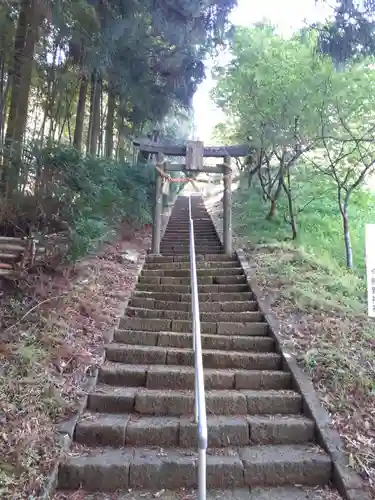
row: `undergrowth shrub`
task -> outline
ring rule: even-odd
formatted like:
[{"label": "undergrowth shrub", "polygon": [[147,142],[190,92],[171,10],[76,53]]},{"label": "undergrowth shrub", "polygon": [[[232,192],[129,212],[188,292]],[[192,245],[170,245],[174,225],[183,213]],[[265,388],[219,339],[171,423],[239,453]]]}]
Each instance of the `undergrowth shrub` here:
[{"label": "undergrowth shrub", "polygon": [[155,169],[149,165],[132,165],[128,163],[120,163],[114,160],[85,156],[71,147],[61,146],[50,146],[34,151],[33,161],[24,170],[28,172],[27,180],[13,196],[11,200],[1,201],[0,212],[3,234],[19,236],[32,233],[44,235],[64,231],[68,235],[69,247],[67,258],[74,260],[92,251],[105,239],[111,236],[117,226],[125,221],[135,226],[150,222],[151,218],[155,176]]}]

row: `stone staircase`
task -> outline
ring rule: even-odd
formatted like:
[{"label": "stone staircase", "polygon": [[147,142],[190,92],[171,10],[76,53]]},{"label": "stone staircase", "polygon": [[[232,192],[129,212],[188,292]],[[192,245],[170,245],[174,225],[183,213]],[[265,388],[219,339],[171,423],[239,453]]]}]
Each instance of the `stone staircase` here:
[{"label": "stone staircase", "polygon": [[[197,496],[189,491],[197,487],[197,435],[193,419],[194,401],[194,379],[190,293],[188,199],[180,196],[176,202],[161,244],[161,255],[149,255],[129,304],[111,343],[106,348],[106,361],[100,369],[96,390],[89,395],[87,410],[77,424],[71,452],[59,469],[58,488],[62,490],[76,490],[80,488],[95,495],[86,494],[85,498],[106,499],[191,499]],[[323,498],[314,487],[328,484],[332,476],[331,459],[315,443],[315,427],[313,422],[303,415],[303,403],[301,395],[293,390],[291,374],[283,370],[281,356],[275,351],[273,339],[268,335],[268,326],[259,310],[239,263],[235,258],[225,255],[211,220],[200,198],[193,198],[204,368],[209,435],[209,448],[207,458],[207,481],[210,499],[243,500],[308,500]],[[147,490],[159,492],[149,497]],[[105,492],[118,492],[107,497]]]}]

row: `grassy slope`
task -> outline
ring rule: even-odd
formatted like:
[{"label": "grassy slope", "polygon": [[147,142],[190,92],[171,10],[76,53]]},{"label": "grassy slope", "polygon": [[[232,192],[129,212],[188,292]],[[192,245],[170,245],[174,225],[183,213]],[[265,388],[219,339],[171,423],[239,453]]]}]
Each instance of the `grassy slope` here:
[{"label": "grassy slope", "polygon": [[375,387],[375,323],[366,317],[366,297],[364,237],[364,224],[375,222],[375,204],[369,193],[359,192],[354,195],[350,206],[351,234],[355,263],[355,270],[351,272],[346,271],[341,221],[337,210],[335,186],[329,184],[327,179],[310,178],[302,171],[294,181],[297,208],[310,202],[298,217],[299,235],[297,242],[290,242],[290,230],[284,219],[286,208],[285,200],[280,201],[276,220],[270,221],[264,220],[269,205],[263,201],[258,185],[248,189],[241,182],[241,188],[234,194],[233,219],[234,231],[238,239],[237,245],[246,249],[257,281],[271,300],[273,308],[281,321],[286,345],[293,350],[303,366],[310,373],[325,405],[331,413],[334,422],[343,436],[351,460],[364,477],[375,487]]}]

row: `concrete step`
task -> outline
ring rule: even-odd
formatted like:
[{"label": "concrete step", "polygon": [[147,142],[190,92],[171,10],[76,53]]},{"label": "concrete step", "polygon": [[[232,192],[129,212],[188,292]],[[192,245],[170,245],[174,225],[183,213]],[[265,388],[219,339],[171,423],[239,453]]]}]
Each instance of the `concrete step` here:
[{"label": "concrete step", "polygon": [[[223,248],[220,240],[206,240],[199,243],[196,243],[195,247],[196,253],[215,253]],[[170,242],[161,242],[161,253],[163,253],[162,249],[168,249],[183,250],[189,253],[190,249],[190,243],[188,242],[176,241],[176,239],[174,243]]]},{"label": "concrete step", "polygon": [[[156,490],[166,488],[174,490],[181,488],[197,487],[197,455],[195,449],[155,449],[126,447],[121,449],[103,448],[84,450],[84,454],[78,456],[74,449],[59,469],[58,484],[59,489],[83,489],[87,491],[112,491],[134,489],[151,489]],[[279,485],[324,485],[329,482],[331,475],[331,462],[328,456],[320,450],[308,445],[277,445],[234,448],[220,449],[212,448],[207,451],[207,487],[212,488],[237,488],[247,486],[274,486],[276,481]]]},{"label": "concrete step", "polygon": [[[141,346],[160,346],[164,347],[189,348],[193,347],[193,337],[192,333],[158,332],[153,332],[129,330],[116,330],[114,334],[114,342]],[[271,337],[265,336],[242,336],[211,334],[203,334],[201,337],[202,349],[216,349],[238,351],[242,351],[269,352],[274,350],[274,341]]]},{"label": "concrete step", "polygon": [[[226,284],[198,285],[198,291],[200,294],[205,293],[238,293],[249,292],[249,286],[246,282],[246,284]],[[190,294],[190,285],[165,285],[167,284],[159,285],[154,285],[143,283],[138,283],[136,287],[136,291],[177,293],[182,294]]]},{"label": "concrete step", "polygon": [[[194,234],[195,240],[197,241],[201,240],[205,241],[209,241],[213,240],[216,241],[220,241],[216,232],[211,229],[205,228],[200,229],[195,229]],[[162,241],[163,242],[167,241],[176,242],[176,238],[178,238],[178,241],[189,242],[190,238],[190,232],[181,232],[171,231],[167,230],[164,234]]]},{"label": "concrete step", "polygon": [[[250,488],[237,488],[229,490],[207,490],[207,500],[323,500],[329,496],[330,500],[342,500],[342,497],[336,492],[332,490],[302,486],[290,486],[292,487]],[[91,494],[82,490],[80,492],[85,500],[153,500],[156,498],[159,500],[194,500],[198,497],[198,493],[195,489],[186,488],[175,490],[168,490],[164,489],[158,491],[140,490],[133,490],[107,494],[105,493],[99,493]],[[70,492],[72,496],[67,492],[68,497],[67,500],[74,500],[74,493]]]},{"label": "concrete step", "polygon": [[[189,262],[189,255],[183,256],[171,256],[155,255],[149,254],[146,259],[146,263],[159,263],[182,262]],[[233,261],[234,257],[233,256],[229,256],[225,254],[220,255],[216,254],[207,254],[203,255],[196,255],[197,262],[207,261],[208,262],[215,261],[219,261],[223,262],[228,261]]]},{"label": "concrete step", "polygon": [[[151,262],[146,264],[143,268],[145,271],[150,270],[190,270],[190,261],[185,261],[183,262]],[[237,260],[230,261],[210,261],[212,262],[204,261],[197,261],[197,270],[207,269],[216,268],[214,269],[225,268],[231,268],[233,267],[238,268],[239,264]]]},{"label": "concrete step", "polygon": [[[178,234],[174,234],[174,235],[167,238],[163,238],[161,242],[161,246],[166,245],[188,247],[190,246],[190,236],[182,237]],[[222,246],[221,242],[217,235],[198,235],[200,236],[195,235],[195,246],[210,246],[215,245]]]},{"label": "concrete step", "polygon": [[[107,362],[99,368],[98,381],[105,385],[129,387],[145,387],[149,389],[194,390],[194,368],[190,366],[156,365],[136,365]],[[292,385],[291,373],[277,370],[256,370],[210,369],[204,369],[205,390],[229,390],[233,389],[256,390],[286,390],[291,389]]]},{"label": "concrete step", "polygon": [[[169,232],[165,233],[163,238],[161,241],[162,244],[169,243],[175,244],[176,242],[181,243],[188,244],[189,246],[190,240],[190,233],[183,233]],[[200,232],[195,231],[194,238],[197,243],[201,241],[206,243],[211,242],[217,242],[221,243],[219,238],[216,233],[209,231],[198,231]]]},{"label": "concrete step", "polygon": [[[181,285],[190,286],[191,282],[191,277],[179,277],[147,276],[141,275],[138,280],[138,285]],[[228,284],[230,285],[243,284],[247,283],[246,277],[242,275],[217,276],[198,276],[198,286],[207,285],[213,285],[217,284],[222,285]]]},{"label": "concrete step", "polygon": [[[148,268],[142,270],[140,276],[145,277],[172,277],[183,278],[185,277],[190,278],[190,268],[184,269],[174,269],[170,270],[154,269],[146,269]],[[197,273],[198,277],[203,276],[217,276],[240,275],[244,275],[244,270],[240,267],[223,267],[215,268],[211,267],[207,269],[202,269],[198,268]]]},{"label": "concrete step", "polygon": [[[197,447],[197,425],[192,417],[141,417],[135,414],[108,414],[86,413],[79,421],[75,431],[75,440],[79,443],[92,446],[102,446],[121,447],[125,446],[148,447],[152,446],[190,448]],[[210,416],[207,421],[208,429],[208,446],[212,448],[223,448],[233,446],[248,446],[252,444],[300,444],[310,442],[314,439],[315,429],[313,421],[301,416],[256,416]]]},{"label": "concrete step", "polygon": [[[133,296],[129,302],[129,306],[135,308],[140,308],[160,310],[168,311],[169,310],[190,312],[192,307],[191,302],[157,300],[150,298]],[[256,301],[246,300],[248,301],[239,301],[207,302],[201,301],[199,307],[201,312],[241,312],[254,311],[258,310],[258,305]]]},{"label": "concrete step", "polygon": [[[197,426],[194,422],[195,377],[191,312],[189,234],[189,212],[186,198],[179,198],[176,204],[161,243],[161,255],[148,255],[134,292],[114,334],[114,341],[106,346],[106,361],[99,369],[97,387],[88,396],[86,412],[76,426],[72,451],[59,470],[59,488],[79,490],[90,500],[138,500],[157,497],[163,500],[178,500],[196,498],[197,474]],[[225,254],[210,217],[199,197],[192,197],[192,208],[195,230],[206,404],[208,422],[207,485],[210,490],[207,500],[321,500],[310,488],[327,484],[332,478],[331,458],[313,444],[316,439],[314,422],[303,415],[304,404],[301,395],[297,393],[290,373],[283,371],[281,354],[274,352],[275,344],[237,258]],[[97,492],[92,498],[81,489]]]},{"label": "concrete step", "polygon": [[[246,291],[248,292],[228,293],[219,292],[217,293],[200,293],[199,295],[200,307],[207,303],[228,303],[232,301],[235,302],[254,301],[254,296],[252,292]],[[152,292],[135,290],[134,294],[131,296],[134,298],[149,298],[153,300],[160,301],[186,302],[191,303],[191,294],[189,293]]]},{"label": "concrete step", "polygon": [[[262,322],[265,316],[259,311],[227,312],[200,312],[200,318],[202,322],[239,322],[243,323],[250,322]],[[160,309],[148,309],[130,306],[126,308],[126,316],[131,317],[142,318],[178,320],[186,320],[190,321],[192,318],[192,314],[190,311],[186,311],[167,309],[168,310]]]},{"label": "concrete step", "polygon": [[[194,354],[193,349],[154,346],[111,343],[106,346],[106,357],[109,361],[130,364],[159,364],[190,366],[194,366]],[[282,359],[280,354],[269,352],[249,352],[225,350],[216,349],[202,349],[203,363],[205,368],[240,368],[250,370],[276,370],[281,368]]]},{"label": "concrete step", "polygon": [[[168,256],[168,255],[179,256],[188,256],[190,252],[189,251],[188,249],[177,249],[161,248],[161,254]],[[208,252],[212,254],[214,253],[217,255],[224,254],[224,249],[222,248],[211,248],[204,247],[202,248],[197,248],[196,250],[196,254],[207,254]]]},{"label": "concrete step", "polygon": [[[119,329],[126,330],[138,330],[163,332],[190,333],[193,331],[192,322],[187,320],[178,320],[126,317],[122,317],[119,324]],[[258,322],[257,321],[244,323],[236,322],[221,322],[217,323],[211,322],[201,322],[201,333],[205,334],[238,335],[242,335],[259,336],[268,334],[268,324],[264,322]]]},{"label": "concrete step", "polygon": [[[168,415],[173,416],[192,415],[194,408],[194,391],[162,390],[156,390],[141,388],[126,388],[115,386],[98,385],[95,392],[89,394],[88,401],[88,410],[93,412],[112,413],[131,413],[135,412],[144,415],[152,415],[161,416]],[[287,391],[263,390],[259,391],[249,390],[206,390],[206,398],[207,414],[220,415],[293,414],[300,414],[302,407],[301,395],[293,391]]]},{"label": "concrete step", "polygon": [[[198,293],[237,293],[250,292],[248,283],[230,284],[212,284],[206,285],[198,283]],[[149,283],[138,282],[136,287],[136,291],[156,292],[185,293],[190,293],[190,283],[184,285],[170,284],[168,285],[164,283],[162,284],[157,284],[153,285]],[[164,278],[167,279],[172,279],[170,278]]]}]

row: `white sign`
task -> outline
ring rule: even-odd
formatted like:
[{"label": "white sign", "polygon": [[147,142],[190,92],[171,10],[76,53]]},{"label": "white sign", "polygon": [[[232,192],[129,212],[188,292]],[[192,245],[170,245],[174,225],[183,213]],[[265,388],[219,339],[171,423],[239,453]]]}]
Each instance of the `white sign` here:
[{"label": "white sign", "polygon": [[368,316],[375,318],[375,224],[366,224],[366,237],[365,241],[366,253],[367,284],[368,298]]}]

